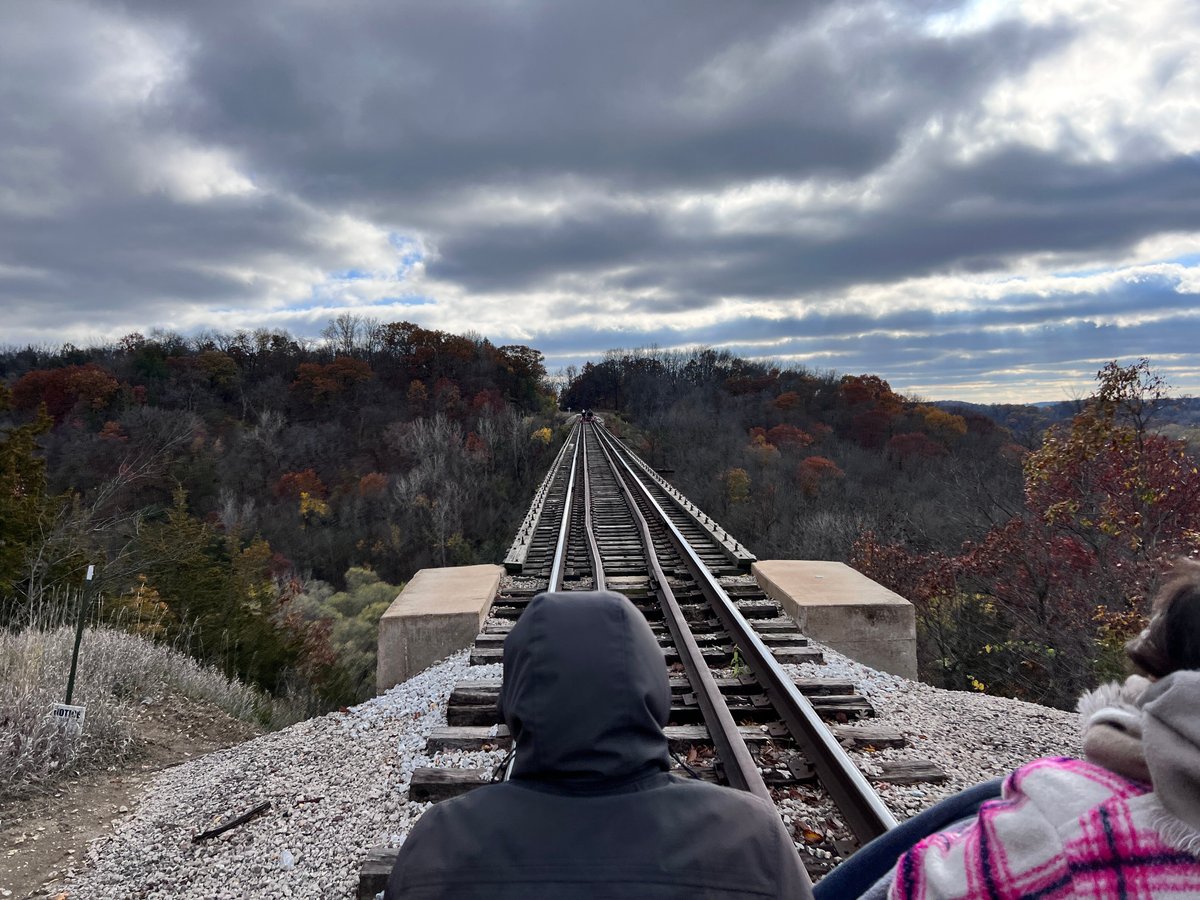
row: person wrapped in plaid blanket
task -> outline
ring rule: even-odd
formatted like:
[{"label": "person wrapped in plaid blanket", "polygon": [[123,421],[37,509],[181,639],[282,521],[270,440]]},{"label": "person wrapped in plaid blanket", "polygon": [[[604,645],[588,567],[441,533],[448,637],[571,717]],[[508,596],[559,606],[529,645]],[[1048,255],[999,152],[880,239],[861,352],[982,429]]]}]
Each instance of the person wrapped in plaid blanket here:
[{"label": "person wrapped in plaid blanket", "polygon": [[817,885],[817,898],[858,896],[864,900],[945,900],[963,898],[1064,900],[1070,898],[1141,900],[1200,898],[1200,564],[1183,560],[1156,598],[1149,626],[1126,647],[1137,674],[1084,695],[1079,702],[1083,731],[1083,759],[1045,758],[1026,764],[1005,778],[999,798],[982,801],[974,815],[924,837],[903,852],[889,872],[865,890],[845,891],[850,879],[833,877]]}]

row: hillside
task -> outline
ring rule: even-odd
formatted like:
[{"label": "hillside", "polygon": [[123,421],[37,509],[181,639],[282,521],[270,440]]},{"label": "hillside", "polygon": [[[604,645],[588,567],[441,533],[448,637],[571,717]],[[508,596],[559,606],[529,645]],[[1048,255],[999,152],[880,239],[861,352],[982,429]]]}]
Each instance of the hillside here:
[{"label": "hillside", "polygon": [[345,316],[330,323],[325,344],[300,341],[283,332],[130,335],[108,346],[10,349],[0,355],[0,478],[13,489],[0,492],[0,627],[61,615],[76,603],[88,563],[96,565],[96,580],[85,588],[105,620],[131,623],[162,639],[185,643],[196,656],[316,712],[373,694],[374,623],[383,603],[420,567],[496,560],[503,551],[553,450],[555,414],[539,352],[525,346],[496,346],[481,338]]},{"label": "hillside", "polygon": [[[880,377],[780,368],[711,350],[683,352],[616,351],[568,376],[556,399],[536,349],[345,315],[329,324],[322,344],[299,341],[282,332],[130,335],[113,346],[0,352],[0,476],[11,489],[0,492],[0,624],[15,627],[92,602],[99,617],[187,647],[189,652],[313,715],[373,695],[375,621],[407,577],[423,566],[499,561],[563,432],[561,410],[593,407],[653,465],[760,557],[846,560],[918,604],[923,677],[943,687],[985,689],[1041,702],[1069,705],[1080,685],[1114,669],[1122,640],[1141,627],[1149,597],[1169,556],[1193,552],[1200,529],[1200,491],[1193,452],[1146,414],[1169,411],[1185,429],[1192,403],[1170,398],[1147,362],[1101,369],[1096,392],[1045,442],[1040,422],[1003,409],[1009,428],[969,407],[956,412],[899,395]],[[98,562],[98,580],[84,589],[83,571]]]},{"label": "hillside", "polygon": [[774,368],[710,350],[689,354],[613,352],[602,364],[585,366],[564,390],[563,406],[615,411],[606,421],[630,428],[629,440],[649,463],[671,471],[671,481],[762,558],[850,559],[855,542],[867,531],[885,539],[902,539],[924,548],[948,550],[977,537],[1020,505],[1023,449],[1009,432],[981,414],[958,415],[902,397],[878,376]]}]

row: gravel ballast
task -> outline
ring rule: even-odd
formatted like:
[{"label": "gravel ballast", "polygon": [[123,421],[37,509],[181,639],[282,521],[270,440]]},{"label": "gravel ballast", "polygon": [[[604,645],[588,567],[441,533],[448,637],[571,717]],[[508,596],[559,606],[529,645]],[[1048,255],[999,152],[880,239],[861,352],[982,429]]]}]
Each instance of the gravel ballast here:
[{"label": "gravel ballast", "polygon": [[[111,835],[93,844],[88,857],[63,887],[69,898],[83,900],[115,898],[239,898],[244,897],[349,898],[355,895],[358,869],[369,848],[398,845],[428,804],[406,802],[407,785],[414,768],[425,766],[492,768],[502,759],[500,752],[424,754],[426,736],[445,723],[448,694],[459,679],[500,677],[500,666],[470,667],[464,650],[382,695],[348,711],[328,714],[168,770],[156,779],[132,813],[114,823]],[[825,648],[826,664],[788,666],[795,674],[852,678],[878,711],[874,723],[898,727],[910,741],[910,747],[852,754],[868,773],[878,760],[900,758],[934,762],[951,776],[945,785],[879,786],[879,793],[901,819],[956,791],[1041,756],[1078,753],[1078,717],[1074,714],[1013,700],[938,689],[874,671]],[[267,813],[216,838],[195,844],[192,837],[265,801],[272,803]]]}]

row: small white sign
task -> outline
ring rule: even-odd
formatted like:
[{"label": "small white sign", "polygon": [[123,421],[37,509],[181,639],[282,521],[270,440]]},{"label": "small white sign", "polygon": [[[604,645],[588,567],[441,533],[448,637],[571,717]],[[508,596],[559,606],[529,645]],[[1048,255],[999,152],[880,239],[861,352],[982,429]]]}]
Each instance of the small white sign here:
[{"label": "small white sign", "polygon": [[82,731],[86,707],[82,705],[55,704],[52,711],[52,718],[70,731],[77,734]]}]

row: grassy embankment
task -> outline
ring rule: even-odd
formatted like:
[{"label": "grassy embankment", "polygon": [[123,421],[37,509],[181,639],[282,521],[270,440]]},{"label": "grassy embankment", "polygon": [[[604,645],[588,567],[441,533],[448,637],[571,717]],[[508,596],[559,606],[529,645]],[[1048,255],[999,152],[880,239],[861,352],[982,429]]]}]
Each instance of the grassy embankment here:
[{"label": "grassy embankment", "polygon": [[74,735],[50,719],[52,705],[63,701],[69,672],[75,632],[70,628],[27,628],[20,631],[0,630],[0,800],[31,793],[52,785],[60,777],[106,768],[137,754],[137,737],[131,723],[138,706],[176,696],[208,702],[235,717],[270,727],[281,727],[301,717],[283,704],[172,648],[112,627],[88,628],[83,637],[73,704],[87,704],[83,732]]}]

